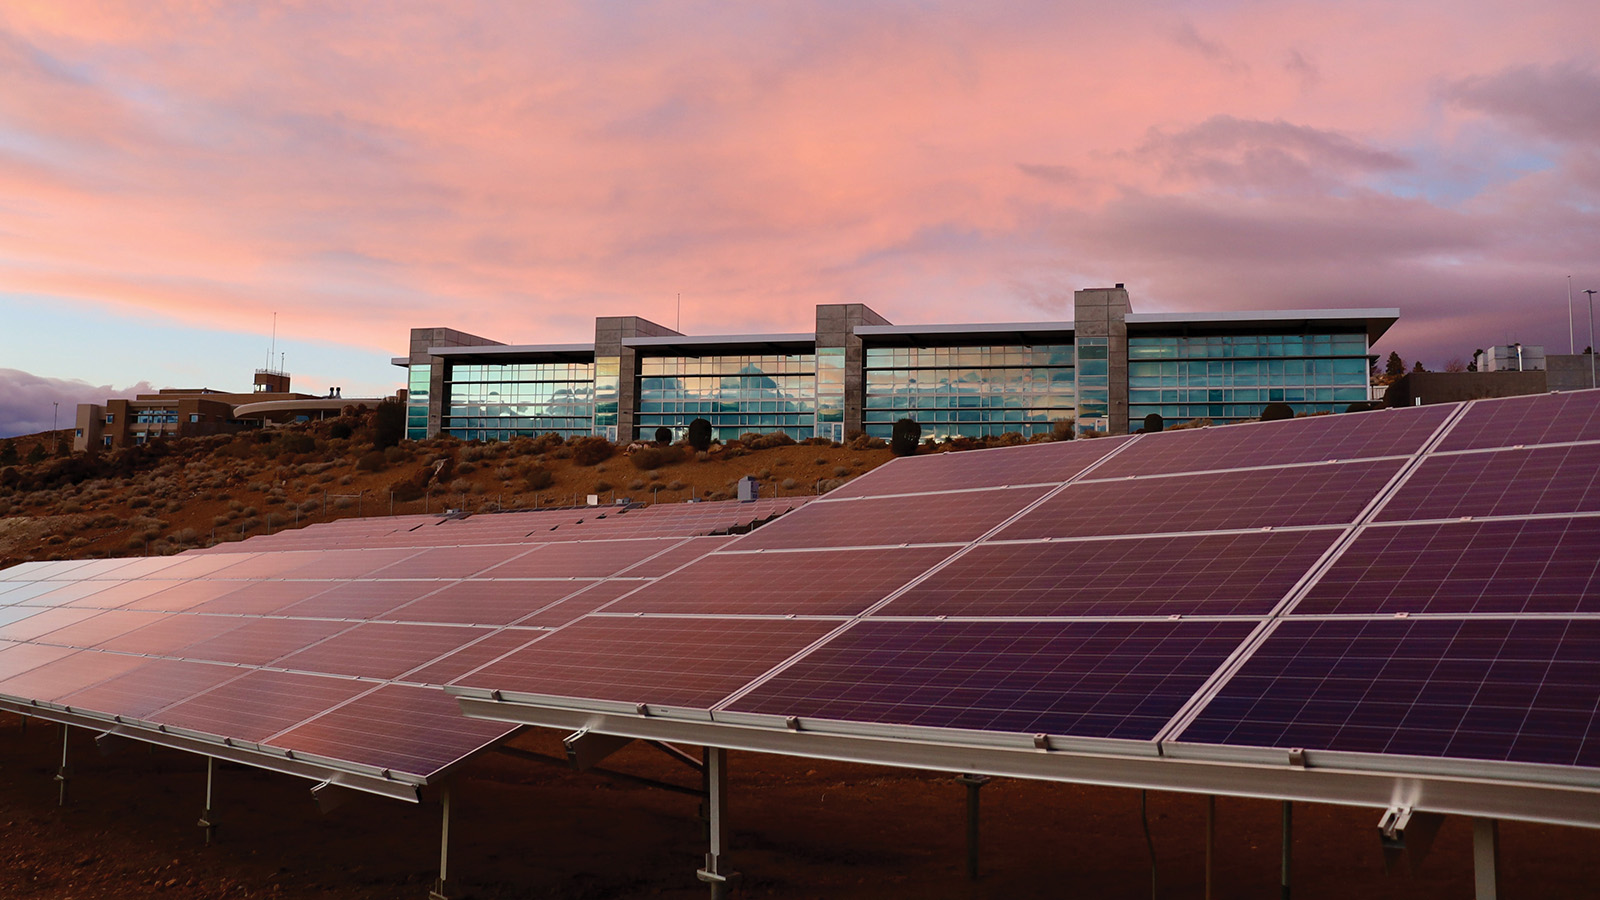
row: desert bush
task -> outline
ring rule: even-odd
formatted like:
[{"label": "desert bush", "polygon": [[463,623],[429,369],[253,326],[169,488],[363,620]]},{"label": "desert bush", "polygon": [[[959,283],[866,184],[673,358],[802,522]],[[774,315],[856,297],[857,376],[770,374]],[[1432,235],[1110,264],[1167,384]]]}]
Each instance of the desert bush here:
[{"label": "desert bush", "polygon": [[681,491],[686,487],[684,483],[678,480],[674,480],[666,485],[666,490],[673,491]]},{"label": "desert bush", "polygon": [[797,487],[797,483],[795,479],[791,478],[786,478],[781,484],[782,488],[786,490],[792,490]]},{"label": "desert bush", "polygon": [[391,446],[382,450],[385,460],[390,463],[398,463],[404,461],[409,458],[410,454],[403,448],[399,446]]},{"label": "desert bush", "polygon": [[588,466],[595,465],[611,457],[615,451],[615,447],[603,437],[595,436],[587,436],[576,439],[570,443],[573,462],[579,465]]},{"label": "desert bush", "polygon": [[675,464],[684,461],[685,453],[682,448],[673,446],[655,446],[642,448],[634,451],[630,458],[635,468],[644,471],[657,469],[663,466]]},{"label": "desert bush", "polygon": [[921,426],[914,420],[908,417],[900,419],[894,423],[890,445],[891,452],[896,456],[911,456],[916,454],[921,435]]},{"label": "desert bush", "polygon": [[456,465],[455,469],[456,473],[463,475],[469,474],[477,469],[473,463],[463,461]]},{"label": "desert bush", "polygon": [[628,483],[628,489],[635,491],[641,490],[645,488],[646,484],[645,480],[641,479],[634,479]]},{"label": "desert bush", "polygon": [[343,422],[335,422],[329,427],[328,434],[331,439],[340,440],[349,439],[353,433],[353,429],[350,424]]},{"label": "desert bush", "polygon": [[128,504],[130,508],[140,509],[150,506],[151,501],[148,497],[142,496],[134,496],[129,499]]},{"label": "desert bush", "polygon": [[452,481],[448,486],[448,490],[454,493],[464,493],[470,491],[472,487],[472,482],[463,478],[459,478]]},{"label": "desert bush", "polygon": [[358,471],[381,472],[387,463],[387,459],[383,451],[374,450],[363,454],[356,460],[355,467]]},{"label": "desert bush", "polygon": [[613,485],[607,481],[603,480],[598,480],[593,487],[593,492],[597,494],[604,493],[613,489]]},{"label": "desert bush", "polygon": [[706,462],[710,460],[710,455],[709,451],[698,451],[695,457],[698,462]]},{"label": "desert bush", "polygon": [[299,511],[305,513],[309,513],[318,509],[322,504],[316,500],[306,500],[298,504]]},{"label": "desert bush", "polygon": [[1076,431],[1075,418],[1057,418],[1052,421],[1051,435],[1054,440],[1061,441],[1076,439]]},{"label": "desert bush", "polygon": [[341,475],[337,480],[339,485],[346,486],[353,484],[353,476],[349,474]]},{"label": "desert bush", "polygon": [[687,431],[686,441],[695,451],[705,452],[709,450],[712,438],[711,422],[703,418],[696,418],[690,422]]},{"label": "desert bush", "polygon": [[538,465],[529,465],[523,471],[524,485],[526,490],[533,491],[542,490],[551,486],[555,480],[552,474],[546,467]]},{"label": "desert bush", "polygon": [[761,450],[784,446],[792,446],[797,442],[785,432],[779,431],[765,434],[757,433],[747,433],[740,436],[739,443],[750,450]]},{"label": "desert bush", "polygon": [[849,468],[842,466],[838,466],[833,469],[833,474],[835,477],[842,478],[848,476],[850,472]]},{"label": "desert bush", "polygon": [[302,432],[280,432],[275,440],[276,452],[280,455],[291,455],[311,453],[317,449],[315,439],[309,434]]},{"label": "desert bush", "polygon": [[339,509],[347,509],[353,506],[355,502],[350,498],[345,496],[341,496],[335,499],[335,507]]},{"label": "desert bush", "polygon": [[398,445],[404,437],[406,424],[406,411],[405,404],[397,399],[389,398],[380,402],[374,410],[373,421],[374,447],[381,450]]},{"label": "desert bush", "polygon": [[846,442],[845,446],[853,451],[885,449],[888,445],[883,439],[856,432],[854,437]]}]

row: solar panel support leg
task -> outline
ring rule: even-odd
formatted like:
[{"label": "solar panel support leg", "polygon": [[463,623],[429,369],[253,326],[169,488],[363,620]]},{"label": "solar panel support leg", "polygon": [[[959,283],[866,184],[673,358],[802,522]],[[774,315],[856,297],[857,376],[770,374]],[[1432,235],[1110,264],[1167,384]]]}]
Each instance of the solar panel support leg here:
[{"label": "solar panel support leg", "polygon": [[206,760],[206,781],[205,802],[202,814],[197,824],[204,830],[204,841],[206,845],[211,845],[216,827],[213,816],[213,790],[215,758],[208,756]]},{"label": "solar panel support leg", "polygon": [[1292,801],[1282,801],[1282,854],[1281,859],[1280,894],[1281,900],[1290,900],[1291,892],[1292,832]]},{"label": "solar panel support leg", "polygon": [[1214,900],[1215,844],[1216,820],[1216,795],[1208,795],[1206,804],[1205,837],[1204,900]]},{"label": "solar panel support leg", "polygon": [[725,900],[732,885],[740,876],[727,868],[726,858],[729,847],[729,832],[727,820],[727,761],[725,749],[706,747],[703,756],[705,763],[704,777],[707,793],[705,801],[708,821],[709,849],[705,859],[705,867],[696,872],[698,879],[709,884],[713,900]]},{"label": "solar panel support leg", "polygon": [[433,889],[429,894],[429,900],[448,900],[446,889],[448,874],[448,859],[451,800],[451,786],[447,783],[440,786],[440,796],[442,811],[439,876]]},{"label": "solar panel support leg", "polygon": [[1476,900],[1498,900],[1498,820],[1491,818],[1473,818],[1473,845],[1475,896]]},{"label": "solar panel support leg", "polygon": [[967,803],[966,807],[967,869],[969,880],[979,881],[980,843],[980,789],[991,780],[987,775],[964,774],[956,777],[966,788]]},{"label": "solar panel support leg", "polygon": [[68,785],[70,777],[68,762],[68,741],[71,726],[63,723],[61,727],[62,739],[61,762],[54,780],[59,783],[59,794],[58,805],[64,807],[68,801]]}]

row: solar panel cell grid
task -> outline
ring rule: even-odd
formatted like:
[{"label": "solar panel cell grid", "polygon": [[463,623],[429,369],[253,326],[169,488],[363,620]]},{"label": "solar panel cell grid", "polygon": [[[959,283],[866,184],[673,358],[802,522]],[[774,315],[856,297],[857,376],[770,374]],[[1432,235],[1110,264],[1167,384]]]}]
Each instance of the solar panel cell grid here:
[{"label": "solar panel cell grid", "polygon": [[404,560],[376,570],[377,576],[390,579],[399,578],[456,579],[470,577],[530,551],[528,547],[516,545],[496,545],[479,547],[455,547],[424,550]]},{"label": "solar panel cell grid", "polygon": [[836,622],[796,620],[662,619],[616,618],[581,620],[459,681],[465,685],[493,690],[542,693],[568,697],[706,709],[833,629]]},{"label": "solar panel cell grid", "polygon": [[1323,530],[1016,544],[991,544],[979,546],[889,603],[877,614],[887,616],[957,616],[1266,615],[1343,532]]},{"label": "solar panel cell grid", "polygon": [[517,620],[518,625],[550,628],[559,627],[597,610],[629,592],[649,584],[640,580],[617,579],[600,582],[532,614]]},{"label": "solar panel cell grid", "polygon": [[124,607],[149,595],[173,586],[174,582],[150,579],[137,581],[111,582],[101,589],[84,597],[61,604],[69,606],[78,606],[102,609],[114,609]]},{"label": "solar panel cell grid", "polygon": [[97,610],[70,608],[50,608],[33,615],[0,627],[0,639],[15,641],[26,641],[47,633],[104,613]]},{"label": "solar panel cell grid", "polygon": [[437,690],[399,685],[388,685],[317,717],[273,739],[272,744],[301,753],[340,759],[358,759],[378,767],[428,777],[515,730],[506,724],[462,717],[454,698]]},{"label": "solar panel cell grid", "polygon": [[122,609],[141,609],[172,612],[185,611],[205,602],[216,599],[239,588],[240,584],[226,581],[196,580],[184,582],[166,582],[169,586],[147,596],[123,605]]},{"label": "solar panel cell grid", "polygon": [[160,620],[164,614],[151,612],[112,610],[34,637],[35,642],[78,647],[93,647],[99,644]]},{"label": "solar panel cell grid", "polygon": [[1016,522],[1006,527],[997,537],[1002,540],[1125,534],[1142,534],[1351,523],[1401,468],[1403,461],[1389,460],[1127,480],[1084,482],[1070,485]]},{"label": "solar panel cell grid", "polygon": [[1377,519],[1388,521],[1453,518],[1465,516],[1502,516],[1600,511],[1600,443],[1430,457],[1423,462],[1380,513]]},{"label": "solar panel cell grid", "polygon": [[1133,445],[1095,470],[1095,478],[1268,466],[1413,454],[1420,449],[1457,407],[1447,404],[1212,428],[1188,429],[1141,436]]},{"label": "solar panel cell grid", "polygon": [[492,661],[524,646],[547,633],[541,630],[517,628],[496,631],[470,645],[463,646],[437,661],[405,673],[402,677],[404,681],[436,685],[447,684]]},{"label": "solar panel cell grid", "polygon": [[351,627],[346,623],[316,620],[272,619],[247,619],[238,627],[216,637],[203,640],[184,649],[182,653],[186,658],[262,666]]},{"label": "solar panel cell grid", "polygon": [[548,545],[509,562],[487,570],[482,578],[600,578],[612,575],[649,557],[673,547],[679,539],[663,539],[567,542]]},{"label": "solar panel cell grid", "polygon": [[1254,627],[1254,622],[1065,622],[1043,623],[949,622],[867,622],[852,627],[728,707],[740,712],[901,725],[1139,740],[1152,739]]},{"label": "solar panel cell grid", "polygon": [[405,580],[399,581],[375,580],[371,581],[352,581],[335,583],[310,598],[282,608],[280,615],[308,618],[376,619],[385,617],[394,610],[439,588],[435,582]]},{"label": "solar panel cell grid", "polygon": [[1600,391],[1584,391],[1476,401],[1452,428],[1439,447],[1442,451],[1596,440],[1600,440]]},{"label": "solar panel cell grid", "polygon": [[828,500],[846,498],[957,490],[1008,485],[1059,483],[1073,477],[1117,448],[1126,438],[1110,438],[1093,441],[1057,442],[994,450],[933,454],[897,459],[829,493]]},{"label": "solar panel cell grid", "polygon": [[882,549],[717,554],[662,579],[607,608],[607,612],[737,615],[792,615],[845,616],[859,614],[952,554],[948,547],[911,547]]},{"label": "solar panel cell grid", "polygon": [[0,681],[0,694],[30,700],[52,702],[65,695],[116,677],[138,667],[145,661],[141,658],[119,654],[90,651],[76,651],[57,660],[41,665],[26,672]]},{"label": "solar panel cell grid", "polygon": [[261,616],[275,614],[288,607],[318,594],[332,586],[329,582],[306,581],[234,581],[235,589],[217,598],[196,605],[190,610],[199,613]]},{"label": "solar panel cell grid", "polygon": [[1305,614],[1336,613],[1377,614],[1412,613],[1600,613],[1600,517],[1372,527],[1364,530],[1292,611]]},{"label": "solar panel cell grid", "polygon": [[38,667],[64,658],[80,651],[70,648],[56,647],[22,643],[5,642],[0,644],[0,679],[8,679],[19,676]]},{"label": "solar panel cell grid", "polygon": [[[655,578],[666,574],[691,561],[727,546],[738,538],[732,537],[702,537],[682,541],[666,552],[630,566],[621,573],[631,578]],[[3,595],[0,595],[0,603],[4,602]]]},{"label": "solar panel cell grid", "polygon": [[183,648],[218,636],[241,626],[246,620],[228,616],[182,615],[168,615],[152,623],[105,641],[98,645],[100,649],[155,656],[181,655]]},{"label": "solar panel cell grid", "polygon": [[508,625],[592,584],[587,581],[512,581],[482,580],[451,583],[424,597],[390,612],[386,618],[405,622],[492,625]]},{"label": "solar panel cell grid", "polygon": [[1179,738],[1191,742],[1525,762],[1600,767],[1600,731],[1595,721],[1600,703],[1600,622],[1589,620],[1287,620],[1264,642]]},{"label": "solar panel cell grid", "polygon": [[429,663],[488,633],[488,629],[466,627],[377,623],[365,623],[285,657],[275,663],[277,667],[325,673],[391,679]]},{"label": "solar panel cell grid", "polygon": [[164,724],[251,742],[259,742],[373,688],[373,683],[337,677],[268,671],[251,671],[238,678],[160,711],[157,719]]},{"label": "solar panel cell grid", "polygon": [[144,719],[163,708],[191,697],[242,674],[242,670],[235,667],[165,659],[139,660],[141,665],[97,684],[61,695],[54,701],[75,708],[99,711],[113,711],[126,718]]},{"label": "solar panel cell grid", "polygon": [[835,547],[935,543],[963,543],[974,540],[1043,496],[1049,488],[1034,487],[939,495],[876,498],[844,502],[813,503],[743,538],[738,545],[739,550],[789,548]]}]

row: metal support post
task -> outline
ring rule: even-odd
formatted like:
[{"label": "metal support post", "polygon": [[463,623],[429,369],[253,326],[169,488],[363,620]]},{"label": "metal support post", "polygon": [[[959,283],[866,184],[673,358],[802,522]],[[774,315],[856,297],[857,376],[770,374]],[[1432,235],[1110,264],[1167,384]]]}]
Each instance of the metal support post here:
[{"label": "metal support post", "polygon": [[1215,795],[1208,795],[1206,807],[1205,840],[1204,897],[1208,900],[1213,900],[1214,896],[1215,842],[1216,810],[1216,800]]},{"label": "metal support post", "polygon": [[62,723],[62,749],[60,766],[54,779],[59,783],[59,795],[58,806],[65,806],[68,801],[68,784],[69,780],[68,757],[68,740],[71,725]]},{"label": "metal support post", "polygon": [[1473,818],[1473,848],[1475,895],[1476,900],[1498,900],[1498,820],[1491,818]]},{"label": "metal support post", "polygon": [[205,802],[202,815],[197,823],[204,831],[205,845],[211,844],[216,826],[213,817],[213,789],[215,758],[208,756],[206,760],[206,781]]},{"label": "metal support post", "polygon": [[704,751],[707,817],[708,821],[709,851],[706,855],[705,866],[696,873],[699,880],[710,884],[712,900],[725,900],[732,882],[738,879],[739,875],[729,869],[725,858],[729,849],[729,832],[727,820],[727,802],[728,794],[726,749],[706,747]]},{"label": "metal support post", "polygon": [[1282,847],[1281,870],[1281,900],[1290,900],[1291,892],[1292,832],[1292,801],[1282,801]]},{"label": "metal support post", "polygon": [[967,838],[967,873],[970,880],[975,881],[979,880],[980,843],[980,790],[991,779],[986,775],[964,774],[957,777],[958,781],[966,786],[967,800],[967,816],[966,820]]},{"label": "metal support post", "polygon": [[434,888],[429,894],[429,900],[447,900],[446,887],[448,875],[448,858],[451,799],[450,785],[446,783],[441,786],[441,797],[442,817],[439,876]]},{"label": "metal support post", "polygon": [[1141,823],[1150,861],[1151,871],[1151,892],[1152,900],[1156,900],[1158,893],[1158,879],[1157,860],[1148,818],[1148,790],[1140,790],[1140,809]]}]

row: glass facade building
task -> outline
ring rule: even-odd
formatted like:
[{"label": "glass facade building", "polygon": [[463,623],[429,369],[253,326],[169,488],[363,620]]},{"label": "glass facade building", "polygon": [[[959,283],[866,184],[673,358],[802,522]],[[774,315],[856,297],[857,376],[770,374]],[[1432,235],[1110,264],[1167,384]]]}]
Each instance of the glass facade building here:
[{"label": "glass facade building", "polygon": [[894,326],[860,303],[818,306],[815,334],[685,336],[638,317],[601,317],[593,344],[507,345],[449,329],[413,329],[411,355],[394,361],[409,368],[407,436],[416,439],[443,432],[465,439],[492,440],[545,433],[649,440],[664,426],[680,437],[694,418],[705,418],[722,440],[752,432],[839,438],[858,431],[887,439],[898,419],[912,418],[927,437],[1039,434],[1071,419],[1079,432],[1126,433],[1156,412],[1168,425],[1203,419],[1219,423],[1259,418],[1267,403],[1288,403],[1298,414],[1334,412],[1369,399],[1370,346],[1399,316],[1394,309],[1298,310],[1201,315],[1134,314],[1122,285],[1076,292],[1075,321],[1007,324]]},{"label": "glass facade building", "polygon": [[1052,421],[1076,417],[1074,374],[1075,347],[1069,343],[1040,346],[983,345],[943,347],[866,347],[863,429],[868,435],[890,438],[894,423],[904,417],[918,421],[923,437],[979,436],[1013,432],[1029,435],[1052,430]]}]

